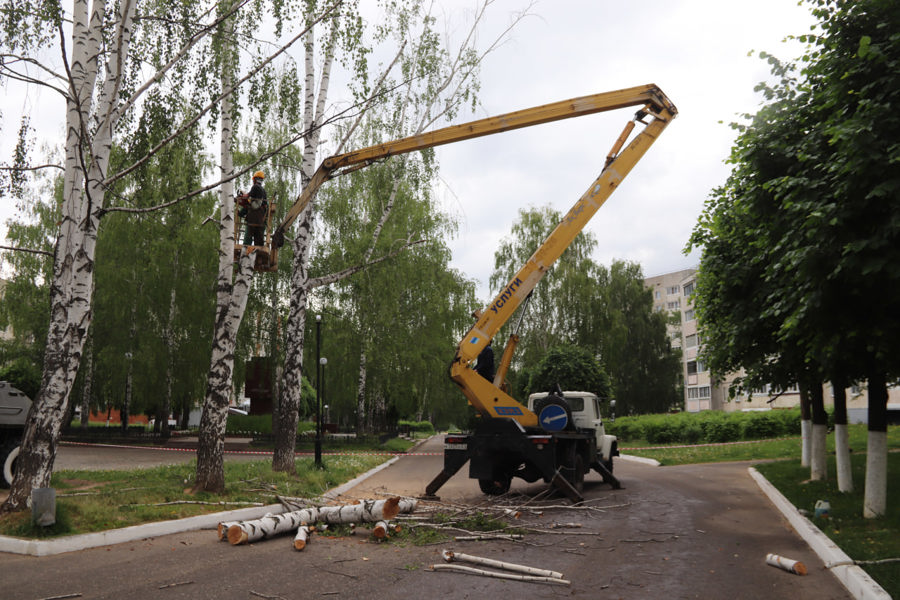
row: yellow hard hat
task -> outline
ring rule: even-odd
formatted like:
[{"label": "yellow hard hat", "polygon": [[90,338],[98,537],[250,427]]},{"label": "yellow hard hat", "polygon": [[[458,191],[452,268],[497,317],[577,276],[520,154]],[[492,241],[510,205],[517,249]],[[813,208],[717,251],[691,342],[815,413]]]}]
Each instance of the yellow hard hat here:
[{"label": "yellow hard hat", "polygon": [[258,171],[254,173],[253,178],[254,179],[265,179],[265,175],[263,171]]}]

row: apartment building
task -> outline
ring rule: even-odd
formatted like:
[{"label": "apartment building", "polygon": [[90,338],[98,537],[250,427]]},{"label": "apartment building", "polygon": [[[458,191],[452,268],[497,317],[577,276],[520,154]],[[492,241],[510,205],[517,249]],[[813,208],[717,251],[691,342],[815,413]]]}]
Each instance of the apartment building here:
[{"label": "apartment building", "polygon": [[[729,387],[740,373],[722,375],[710,373],[702,358],[701,350],[703,335],[696,321],[691,295],[695,287],[696,269],[687,269],[652,277],[645,278],[645,284],[652,292],[654,310],[678,315],[677,323],[669,325],[669,334],[673,347],[682,348],[682,369],[684,385],[684,410],[688,412],[698,412],[703,410],[746,411],[796,407],[800,404],[799,390],[796,385],[784,390],[773,389],[769,386],[729,398]],[[867,417],[867,393],[864,385],[854,385],[846,389],[848,405],[848,419],[852,422],[865,422]],[[900,387],[889,388],[889,409],[900,411]],[[829,383],[823,389],[826,405],[832,405],[833,391]]]}]

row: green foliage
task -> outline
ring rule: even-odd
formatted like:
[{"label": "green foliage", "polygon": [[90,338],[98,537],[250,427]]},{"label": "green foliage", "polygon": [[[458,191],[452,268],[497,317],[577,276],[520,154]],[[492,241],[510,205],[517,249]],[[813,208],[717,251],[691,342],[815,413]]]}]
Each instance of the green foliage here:
[{"label": "green foliage", "polygon": [[[272,433],[272,414],[256,415],[247,415],[229,414],[226,423],[226,433],[231,434],[240,434],[255,433],[268,435]],[[315,423],[308,421],[299,421],[297,428],[298,435],[315,430]]]},{"label": "green foliage", "polygon": [[856,380],[882,372],[895,374],[900,331],[896,317],[900,308],[900,212],[899,204],[900,118],[894,109],[900,101],[900,13],[895,2],[884,0],[823,0],[810,3],[822,33],[803,37],[811,45],[797,63],[783,63],[764,53],[779,83],[759,86],[767,102],[747,125],[735,125],[740,133],[731,154],[732,172],[724,186],[713,191],[691,239],[691,246],[703,249],[695,297],[698,315],[705,334],[704,353],[711,370],[721,374],[747,368],[750,388],[762,383],[787,384],[802,378]]},{"label": "green foliage", "polygon": [[615,421],[606,423],[607,431],[625,441],[643,440],[655,444],[669,444],[716,443],[800,435],[800,414],[798,409],[766,411],[738,412],[705,411],[698,413],[661,414],[619,417]]},{"label": "green foliage", "polygon": [[550,349],[539,363],[531,376],[528,393],[547,392],[554,390],[558,384],[562,390],[581,391],[591,392],[604,399],[608,399],[611,394],[609,379],[597,359],[584,349],[571,346],[557,346]]},{"label": "green foliage", "polygon": [[397,425],[401,428],[407,428],[411,431],[433,434],[435,431],[433,424],[428,421],[418,421],[400,420]]},{"label": "green foliage", "polygon": [[6,381],[27,395],[30,399],[34,400],[40,388],[41,378],[41,372],[39,367],[33,362],[25,358],[19,358],[0,369],[0,380]]}]

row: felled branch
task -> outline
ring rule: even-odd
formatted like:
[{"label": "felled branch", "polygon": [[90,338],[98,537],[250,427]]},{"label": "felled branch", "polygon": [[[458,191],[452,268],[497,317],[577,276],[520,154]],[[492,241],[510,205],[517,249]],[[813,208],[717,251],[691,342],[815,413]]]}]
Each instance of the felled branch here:
[{"label": "felled branch", "polygon": [[496,572],[468,567],[462,565],[448,564],[435,564],[430,567],[432,571],[444,570],[461,572],[495,578],[523,581],[568,585],[572,583],[568,580],[549,577],[545,577]]}]

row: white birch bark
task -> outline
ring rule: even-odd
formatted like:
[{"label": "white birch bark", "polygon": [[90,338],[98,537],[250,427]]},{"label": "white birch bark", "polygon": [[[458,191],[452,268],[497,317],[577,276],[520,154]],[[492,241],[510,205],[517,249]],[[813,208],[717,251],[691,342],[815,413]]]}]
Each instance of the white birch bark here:
[{"label": "white birch bark", "polygon": [[827,448],[826,444],[827,434],[827,425],[813,424],[812,428],[810,461],[811,479],[815,481],[823,480],[827,479]]},{"label": "white birch bark", "polygon": [[864,518],[877,518],[885,515],[887,503],[887,431],[868,430],[866,472],[863,514]]},{"label": "white birch bark", "polygon": [[309,536],[309,527],[305,525],[301,525],[297,530],[294,540],[293,545],[295,549],[299,551],[304,549],[308,542]]},{"label": "white birch bark", "polygon": [[431,566],[431,570],[436,571],[453,571],[501,579],[567,585],[572,583],[568,580],[552,577],[546,577],[489,571],[455,564],[435,564]]},{"label": "white birch bark", "polygon": [[359,363],[358,381],[357,388],[357,435],[365,434],[368,430],[365,396],[366,388],[366,379],[367,373],[366,371],[367,357],[364,347],[360,352]]},{"label": "white birch bark", "polygon": [[521,573],[531,575],[561,579],[564,575],[559,572],[522,565],[460,553],[455,553],[446,549],[442,551],[442,558],[448,563],[456,561],[467,562]]},{"label": "white birch bark", "polygon": [[850,457],[849,438],[849,432],[847,424],[835,424],[835,442],[836,464],[838,487],[839,491],[844,492],[853,492],[853,481]]},{"label": "white birch bark", "polygon": [[[91,304],[99,209],[103,208],[105,191],[102,184],[109,161],[113,133],[117,120],[115,110],[123,66],[128,54],[135,8],[133,0],[125,0],[117,6],[117,26],[105,49],[106,62],[102,90],[96,90],[105,2],[97,0],[89,7],[87,0],[74,0],[72,10],[72,49],[69,65],[70,76],[66,112],[66,139],[61,222],[56,243],[53,272],[50,284],[50,314],[41,387],[29,413],[18,463],[18,473],[1,511],[24,510],[33,488],[48,487],[68,401],[77,372],[91,319]],[[90,118],[93,113],[96,125],[92,138]]]},{"label": "white birch bark", "polygon": [[250,543],[256,541],[269,538],[294,531],[302,525],[316,522],[319,509],[313,508],[288,512],[276,515],[268,515],[262,518],[233,524],[227,528],[227,537],[230,544],[235,545]]}]

